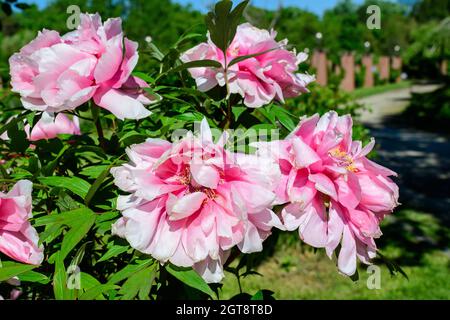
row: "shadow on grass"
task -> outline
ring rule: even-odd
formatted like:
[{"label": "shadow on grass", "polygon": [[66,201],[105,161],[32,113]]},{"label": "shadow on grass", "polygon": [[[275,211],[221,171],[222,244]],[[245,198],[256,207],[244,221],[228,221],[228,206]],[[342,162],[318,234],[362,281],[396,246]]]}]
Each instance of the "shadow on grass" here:
[{"label": "shadow on grass", "polygon": [[388,258],[401,266],[416,266],[424,264],[423,258],[426,254],[436,250],[445,251],[450,255],[448,245],[450,242],[450,229],[441,223],[439,219],[430,214],[422,213],[406,209],[398,212],[388,217],[382,227],[383,235],[377,242],[381,251],[386,253]]},{"label": "shadow on grass", "polygon": [[[377,245],[380,251],[389,262],[392,262],[401,267],[414,266],[423,266],[427,263],[425,262],[426,254],[438,251],[446,252],[450,258],[450,252],[448,245],[450,242],[450,228],[441,223],[438,218],[431,214],[416,211],[409,209],[403,209],[395,212],[386,218],[381,227],[383,234],[382,238],[376,239]],[[317,250],[306,245],[300,244],[300,240],[297,232],[293,232],[287,233],[274,230],[273,235],[266,240],[264,252],[256,253],[244,256],[245,263],[249,263],[254,267],[260,266],[264,262],[273,258],[276,252],[289,251],[285,249],[295,247],[299,255],[303,255],[306,251],[312,251]],[[377,258],[372,261],[379,265],[387,263],[383,259]],[[281,269],[283,267],[284,261],[279,261]],[[289,264],[288,258],[285,263]]]}]

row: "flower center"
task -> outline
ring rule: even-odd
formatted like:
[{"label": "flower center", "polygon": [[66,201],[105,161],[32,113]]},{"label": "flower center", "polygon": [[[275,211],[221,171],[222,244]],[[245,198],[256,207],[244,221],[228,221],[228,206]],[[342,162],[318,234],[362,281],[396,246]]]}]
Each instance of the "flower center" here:
[{"label": "flower center", "polygon": [[178,176],[178,181],[182,184],[187,186],[190,185],[191,181],[191,175],[188,168],[185,168]]},{"label": "flower center", "polygon": [[217,196],[215,190],[194,184],[192,184],[191,174],[189,170],[189,168],[185,168],[178,176],[178,180],[179,182],[187,187],[188,193],[196,192],[200,192],[204,193],[207,197],[206,201],[215,199]]},{"label": "flower center", "polygon": [[353,172],[357,172],[358,170],[355,165],[353,159],[347,152],[343,151],[339,148],[339,147],[334,149],[329,152],[330,158],[331,156],[336,163],[336,164],[341,167],[345,167],[346,170]]}]

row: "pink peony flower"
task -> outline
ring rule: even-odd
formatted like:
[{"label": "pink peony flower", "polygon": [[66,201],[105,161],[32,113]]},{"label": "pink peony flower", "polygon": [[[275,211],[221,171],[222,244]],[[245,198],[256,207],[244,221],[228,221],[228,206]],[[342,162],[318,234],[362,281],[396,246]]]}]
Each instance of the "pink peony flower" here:
[{"label": "pink peony flower", "polygon": [[[71,121],[65,114],[61,113],[54,117],[55,115],[44,112],[40,120],[34,126],[30,134],[30,125],[26,124],[24,127],[25,132],[29,141],[36,141],[44,139],[48,139],[47,140],[55,138],[60,134],[64,134],[81,135],[79,121],[78,117],[74,116]],[[8,132],[4,132],[0,137],[1,140],[9,140]],[[8,123],[13,117],[6,122]]]},{"label": "pink peony flower", "polygon": [[149,139],[144,143],[133,146],[126,151],[132,162],[113,169],[115,184],[129,195],[119,197],[117,207],[124,216],[113,225],[113,233],[126,238],[133,248],[150,255],[163,263],[169,261],[177,266],[188,267],[192,266],[209,282],[219,282],[223,277],[223,265],[227,260],[230,249],[237,245],[243,253],[262,251],[262,242],[269,234],[273,226],[283,228],[280,221],[270,208],[276,196],[272,191],[279,174],[277,165],[270,159],[256,161],[250,156],[229,153],[224,148],[226,135],[222,136],[218,143],[214,144],[208,122],[204,119],[201,124],[200,137],[195,137],[190,132],[186,138],[174,143],[156,139]]},{"label": "pink peony flower", "polygon": [[32,205],[31,193],[32,189],[32,182],[25,180],[20,180],[8,194],[0,193],[0,251],[15,260],[24,263],[38,265],[42,263],[44,257],[43,252],[43,246],[38,244],[39,240],[39,236],[28,220],[32,215],[31,209]]},{"label": "pink peony flower", "polygon": [[[257,108],[269,103],[275,99],[283,102],[284,98],[293,97],[308,91],[306,87],[310,82],[314,81],[314,76],[298,73],[298,65],[307,59],[307,55],[303,53],[299,54],[286,50],[287,40],[276,42],[276,32],[258,29],[247,22],[238,26],[235,37],[227,51],[226,62],[223,52],[208,38],[208,42],[200,44],[184,53],[181,58],[182,62],[187,62],[206,59],[219,61],[223,67],[236,57],[264,53],[254,57],[246,59],[228,68],[228,80],[230,93],[240,94],[244,99],[245,105],[251,108]],[[189,69],[192,76],[196,81],[199,91],[207,91],[218,85],[222,87],[226,85],[224,70],[203,67]]]},{"label": "pink peony flower", "polygon": [[259,154],[264,155],[271,155],[279,164],[282,176],[276,190],[278,204],[289,203],[282,211],[282,220],[287,230],[298,229],[301,237],[306,243],[318,248],[325,248],[329,258],[340,242],[341,246],[338,259],[339,271],[350,276],[356,272],[356,256],[367,265],[377,252],[374,239],[382,235],[379,226],[380,221],[398,205],[398,187],[389,177],[397,174],[365,158],[374,146],[374,139],[363,149],[361,141],[352,141],[352,119],[349,115],[340,117],[334,112],[329,112],[321,117],[317,115],[302,120],[297,128],[285,140],[259,144]]},{"label": "pink peony flower", "polygon": [[108,19],[103,25],[99,14],[93,15],[82,14],[80,26],[76,30],[61,37],[56,31],[42,30],[36,39],[24,47],[9,59],[13,91],[20,94],[24,108],[37,111],[58,112],[74,109],[93,98],[96,104],[114,114],[120,119],[139,119],[147,116],[151,113],[143,106],[152,102],[152,99],[142,94],[142,88],[148,86],[145,82],[130,75],[138,61],[138,44],[125,38],[122,31],[120,18]]},{"label": "pink peony flower", "polygon": [[61,113],[55,116],[44,112],[40,120],[36,124],[31,131],[29,135],[29,141],[36,141],[44,139],[52,139],[56,137],[60,134],[66,134],[79,135],[81,134],[80,129],[78,117],[74,116],[72,121],[65,114]]}]

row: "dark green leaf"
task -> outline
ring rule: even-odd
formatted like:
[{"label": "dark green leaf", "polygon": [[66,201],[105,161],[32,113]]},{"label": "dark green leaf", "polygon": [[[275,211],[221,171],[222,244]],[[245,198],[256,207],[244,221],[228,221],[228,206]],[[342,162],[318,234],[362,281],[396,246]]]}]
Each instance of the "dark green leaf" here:
[{"label": "dark green leaf", "polygon": [[91,186],[88,191],[85,197],[85,203],[88,207],[90,203],[95,194],[102,184],[106,178],[110,173],[111,168],[115,165],[120,158],[117,159],[117,160],[112,163],[106,168],[104,170],[97,178]]},{"label": "dark green leaf", "polygon": [[196,272],[191,268],[183,268],[172,265],[167,265],[166,270],[173,276],[185,284],[191,287],[201,291],[213,297],[214,293],[212,290],[202,277]]},{"label": "dark green leaf", "polygon": [[12,13],[12,9],[10,5],[11,4],[9,4],[5,2],[4,1],[1,5],[2,11],[8,16],[10,16]]},{"label": "dark green leaf", "polygon": [[30,5],[26,3],[16,3],[14,6],[19,9],[24,10],[28,9],[29,7],[30,9]]},{"label": "dark green leaf", "polygon": [[0,129],[0,135],[1,135],[9,130],[9,128],[10,128],[16,125],[24,119],[28,117],[29,113],[30,112],[26,112],[16,117],[2,127]]}]

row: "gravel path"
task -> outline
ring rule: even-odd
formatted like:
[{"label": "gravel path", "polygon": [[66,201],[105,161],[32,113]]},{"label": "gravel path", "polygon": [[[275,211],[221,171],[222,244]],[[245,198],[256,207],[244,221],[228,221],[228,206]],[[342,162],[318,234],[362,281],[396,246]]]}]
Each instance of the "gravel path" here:
[{"label": "gravel path", "polygon": [[410,88],[397,90],[361,99],[359,102],[371,108],[373,112],[364,112],[361,117],[362,122],[370,129],[378,144],[378,162],[390,168],[399,174],[397,181],[400,186],[400,202],[407,206],[435,214],[446,224],[450,223],[450,136],[432,133],[409,127],[405,127],[395,122],[392,117],[401,113],[407,106],[411,97],[411,92],[429,92],[436,89],[437,85],[421,85]]}]

